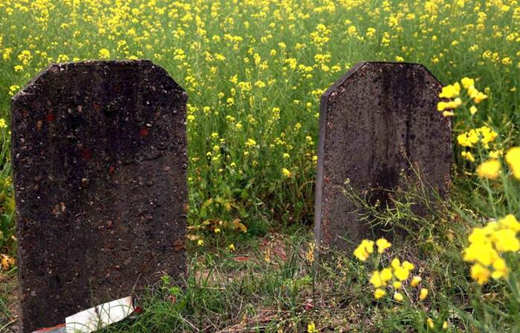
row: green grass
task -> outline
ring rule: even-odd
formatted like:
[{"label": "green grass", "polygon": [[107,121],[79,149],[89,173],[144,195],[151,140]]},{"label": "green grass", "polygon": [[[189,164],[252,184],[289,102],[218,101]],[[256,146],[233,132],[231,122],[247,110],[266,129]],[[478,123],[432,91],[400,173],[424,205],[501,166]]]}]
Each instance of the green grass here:
[{"label": "green grass", "polygon": [[[51,63],[108,57],[112,59],[147,58],[164,67],[188,93],[189,210],[188,214],[190,270],[186,289],[178,292],[159,285],[146,301],[145,312],[135,320],[113,329],[137,331],[197,331],[252,327],[253,331],[305,331],[312,321],[320,329],[338,331],[342,328],[358,331],[432,331],[425,320],[432,318],[437,327],[447,320],[451,331],[519,331],[518,254],[509,257],[510,279],[493,280],[481,287],[470,279],[470,264],[463,261],[462,254],[472,229],[509,213],[520,217],[520,187],[503,160],[501,178],[489,181],[475,176],[475,168],[493,152],[520,145],[519,129],[520,7],[516,1],[370,0],[237,1],[193,0],[182,2],[155,0],[107,1],[45,0],[26,1],[0,0],[0,119],[1,142],[0,153],[0,254],[16,256],[10,157],[9,107],[11,95]],[[456,110],[453,125],[455,161],[452,174],[453,184],[450,199],[430,204],[427,216],[415,216],[410,207],[417,202],[430,203],[418,189],[402,196],[389,208],[373,209],[357,201],[371,212],[366,222],[384,228],[393,239],[392,254],[413,262],[430,292],[425,302],[395,302],[389,297],[375,302],[369,279],[371,271],[348,253],[331,253],[331,259],[310,264],[304,258],[312,224],[320,94],[356,63],[365,60],[417,62],[423,64],[445,85],[467,77],[476,78],[476,87],[488,95],[473,116],[468,112],[469,104]],[[489,147],[464,148],[456,143],[457,134],[487,125],[499,134]],[[280,234],[287,259],[266,263],[261,241]],[[6,304],[10,290],[0,292],[0,314],[7,316]],[[461,151],[471,151],[477,160],[470,162],[460,156]],[[250,258],[244,262],[235,260],[242,253]],[[228,250],[231,243],[238,249],[234,254]],[[313,307],[305,306],[311,298]]]}]

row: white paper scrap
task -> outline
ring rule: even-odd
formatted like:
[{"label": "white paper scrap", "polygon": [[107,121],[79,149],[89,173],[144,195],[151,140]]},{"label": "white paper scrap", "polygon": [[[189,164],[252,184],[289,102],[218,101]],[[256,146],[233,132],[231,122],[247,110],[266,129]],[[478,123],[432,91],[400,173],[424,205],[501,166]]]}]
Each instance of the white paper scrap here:
[{"label": "white paper scrap", "polygon": [[75,314],[66,318],[66,333],[90,333],[117,322],[130,315],[134,310],[133,304],[131,295],[127,297],[123,298],[106,303],[97,306]]}]

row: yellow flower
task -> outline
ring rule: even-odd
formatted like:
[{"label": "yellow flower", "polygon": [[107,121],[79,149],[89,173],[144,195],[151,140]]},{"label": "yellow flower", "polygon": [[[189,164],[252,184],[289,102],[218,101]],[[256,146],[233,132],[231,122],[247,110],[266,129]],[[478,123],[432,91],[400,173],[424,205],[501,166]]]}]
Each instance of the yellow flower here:
[{"label": "yellow flower", "polygon": [[366,261],[366,260],[372,252],[373,253],[374,242],[369,240],[364,239],[366,240],[362,240],[362,241],[355,250],[353,255],[361,261]]},{"label": "yellow flower", "polygon": [[498,159],[498,158],[503,155],[501,154],[503,153],[502,150],[493,150],[495,151],[490,151],[489,153],[489,157],[494,159]]},{"label": "yellow flower", "polygon": [[519,232],[520,230],[520,224],[514,215],[510,214],[508,214],[508,215],[498,221],[498,222],[502,228],[509,229],[514,230],[512,231]]},{"label": "yellow flower", "polygon": [[508,269],[505,260],[502,258],[497,258],[493,263],[492,268],[493,266],[493,271],[491,275],[493,279],[499,279],[503,277],[506,277],[508,273]]},{"label": "yellow flower", "polygon": [[256,141],[254,139],[250,138],[246,141],[246,144],[245,142],[246,147],[254,147],[256,145]]},{"label": "yellow flower", "polygon": [[377,270],[373,272],[369,281],[375,288],[379,288],[386,285],[386,284],[381,278],[379,271],[378,272]]},{"label": "yellow flower", "polygon": [[197,242],[197,245],[200,246],[204,245],[204,241],[201,239],[200,238]]},{"label": "yellow flower", "polygon": [[448,85],[443,87],[441,92],[439,95],[439,97],[444,98],[454,98],[460,95],[460,85],[457,81],[456,83],[452,85]]},{"label": "yellow flower", "polygon": [[456,114],[454,112],[450,111],[443,111],[442,115],[444,116],[442,117],[452,117]]},{"label": "yellow flower", "polygon": [[492,262],[498,258],[498,254],[493,248],[490,242],[486,241],[487,242],[478,242],[472,243],[465,249],[464,254],[463,260],[470,262],[478,262],[483,265],[488,266],[492,264]]},{"label": "yellow flower", "polygon": [[395,300],[399,302],[403,301],[404,297],[403,296],[400,292],[395,292],[393,297],[394,299]]},{"label": "yellow flower", "polygon": [[444,330],[448,329],[448,322],[446,321],[444,321],[442,327],[443,331]]},{"label": "yellow flower", "polygon": [[461,151],[461,156],[465,159],[471,162],[474,162],[475,160],[475,159],[472,153],[467,151],[463,151],[462,153]]},{"label": "yellow flower", "polygon": [[503,229],[497,231],[493,233],[492,237],[496,250],[503,252],[516,252],[520,250],[520,240],[516,236],[516,231],[509,229]]},{"label": "yellow flower", "polygon": [[374,297],[375,299],[379,299],[384,296],[386,295],[386,291],[384,289],[378,288],[374,291]]},{"label": "yellow flower", "polygon": [[414,276],[412,279],[412,280],[410,284],[413,287],[417,287],[422,280],[423,279],[419,276]]},{"label": "yellow flower", "polygon": [[429,328],[433,329],[434,327],[434,323],[432,319],[431,318],[427,318],[427,324]]},{"label": "yellow flower", "polygon": [[18,85],[11,85],[9,88],[9,95],[12,96],[20,89],[20,86]]},{"label": "yellow flower", "polygon": [[290,178],[292,175],[292,173],[286,168],[282,168],[282,175],[285,177]]},{"label": "yellow flower", "polygon": [[404,261],[402,265],[403,268],[407,270],[412,270],[416,267],[413,264],[407,261]]},{"label": "yellow flower", "polygon": [[5,119],[1,118],[0,119],[0,128],[6,128],[7,126]]},{"label": "yellow flower", "polygon": [[448,108],[448,106],[447,102],[441,101],[437,103],[437,109],[438,111],[442,111]]},{"label": "yellow flower", "polygon": [[489,270],[481,265],[477,263],[471,267],[471,277],[481,285],[485,284],[488,281],[491,274]]},{"label": "yellow flower", "polygon": [[514,148],[510,148],[506,154],[505,159],[509,166],[515,178],[520,180],[520,147],[512,147]]},{"label": "yellow flower", "polygon": [[100,49],[98,54],[99,58],[103,59],[107,59],[110,58],[110,51],[108,49],[104,48]]},{"label": "yellow flower", "polygon": [[310,322],[308,325],[307,330],[308,333],[315,333],[319,332],[316,328],[314,322]]},{"label": "yellow flower", "polygon": [[400,268],[394,269],[394,273],[397,279],[398,279],[401,281],[402,281],[406,280],[409,276],[409,270],[406,269],[402,267],[398,267]]},{"label": "yellow flower", "polygon": [[469,77],[465,77],[461,80],[462,86],[466,89],[470,89],[468,88],[473,87],[475,82],[474,79],[468,78]]},{"label": "yellow flower", "polygon": [[402,287],[402,283],[398,281],[394,281],[396,282],[393,282],[393,287],[396,289],[400,289]]},{"label": "yellow flower", "polygon": [[380,273],[380,277],[384,284],[386,285],[386,282],[392,279],[392,272],[391,268],[384,268]]},{"label": "yellow flower", "polygon": [[482,178],[493,179],[497,179],[500,173],[501,167],[500,161],[496,159],[491,159],[484,162],[477,167],[477,175]]},{"label": "yellow flower", "polygon": [[419,299],[422,300],[426,299],[426,298],[428,295],[428,289],[424,288],[421,288],[419,295]]},{"label": "yellow flower", "polygon": [[378,248],[378,253],[382,254],[386,249],[391,247],[391,243],[389,242],[384,238],[381,238],[376,241],[376,244]]},{"label": "yellow flower", "polygon": [[400,268],[401,264],[400,265],[400,260],[398,258],[394,258],[391,263],[392,268],[396,269],[399,268]]},{"label": "yellow flower", "polygon": [[478,92],[475,97],[473,97],[474,102],[477,104],[479,103],[483,100],[488,98],[488,96],[481,92]]},{"label": "yellow flower", "polygon": [[235,251],[235,247],[234,244],[230,244],[228,247],[229,250],[231,251]]},{"label": "yellow flower", "polygon": [[474,106],[475,105],[471,106],[469,110],[471,115],[473,115],[479,110]]}]

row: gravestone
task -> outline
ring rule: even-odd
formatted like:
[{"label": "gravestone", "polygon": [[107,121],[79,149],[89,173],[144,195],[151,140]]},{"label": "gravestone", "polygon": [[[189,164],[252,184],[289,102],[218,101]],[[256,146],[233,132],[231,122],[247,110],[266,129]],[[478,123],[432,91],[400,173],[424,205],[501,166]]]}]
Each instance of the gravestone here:
[{"label": "gravestone", "polygon": [[187,165],[185,123],[187,94],[164,70],[149,61],[94,61],[53,65],[41,73],[12,99],[12,151],[16,205],[22,331],[26,332],[64,322],[65,317],[99,304],[131,295],[141,295],[145,289],[166,274],[181,282],[186,271],[184,250],[187,198],[186,171]]},{"label": "gravestone", "polygon": [[415,169],[429,189],[434,189],[442,196],[447,193],[450,180],[451,150],[451,122],[437,111],[438,94],[443,86],[423,65],[406,63],[363,62],[355,66],[322,95],[320,110],[320,133],[318,153],[318,168],[315,205],[315,241],[323,248],[352,249],[364,238],[372,238],[372,230],[361,219],[362,214],[353,197],[345,195],[345,190],[351,190],[374,204],[378,201],[383,208],[388,203],[390,192],[407,186],[406,182],[412,178]]}]

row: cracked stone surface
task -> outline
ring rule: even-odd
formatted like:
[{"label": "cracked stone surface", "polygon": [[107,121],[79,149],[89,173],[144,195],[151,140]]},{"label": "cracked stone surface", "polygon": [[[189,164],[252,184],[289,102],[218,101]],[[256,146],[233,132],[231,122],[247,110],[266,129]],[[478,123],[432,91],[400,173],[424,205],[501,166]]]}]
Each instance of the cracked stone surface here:
[{"label": "cracked stone surface", "polygon": [[164,70],[148,61],[94,61],[51,65],[12,99],[12,152],[16,206],[21,314],[21,331],[26,332],[64,322],[65,317],[95,305],[130,295],[140,295],[145,288],[159,281],[162,275],[167,274],[180,283],[186,271],[184,244],[185,240],[187,197],[186,172],[187,165],[185,123],[187,94]]},{"label": "cracked stone surface", "polygon": [[320,111],[320,136],[318,154],[318,168],[315,209],[315,240],[323,248],[352,249],[364,238],[370,238],[379,231],[370,229],[360,218],[363,212],[359,210],[353,199],[344,194],[347,178],[352,189],[373,204],[380,203],[382,207],[389,203],[391,192],[415,185],[410,182],[416,169],[429,190],[435,190],[442,196],[446,195],[449,187],[452,156],[451,139],[451,122],[436,110],[441,84],[422,64],[366,62],[356,65],[342,78],[326,91],[322,97]]}]

